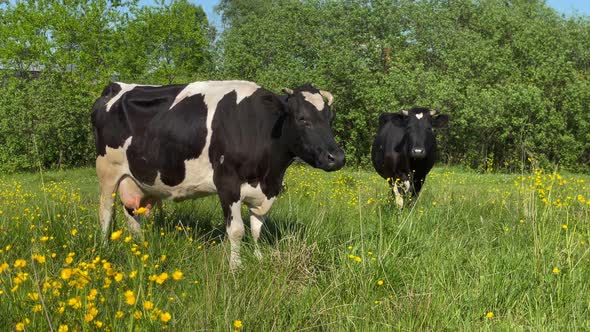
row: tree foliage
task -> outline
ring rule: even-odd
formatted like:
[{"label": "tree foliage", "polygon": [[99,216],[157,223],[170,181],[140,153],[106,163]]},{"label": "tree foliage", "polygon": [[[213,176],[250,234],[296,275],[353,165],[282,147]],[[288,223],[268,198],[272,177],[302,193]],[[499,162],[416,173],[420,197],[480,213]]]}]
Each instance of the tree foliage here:
[{"label": "tree foliage", "polygon": [[24,0],[1,4],[0,41],[0,170],[7,171],[34,169],[38,167],[57,167],[89,164],[94,159],[93,142],[90,124],[90,111],[94,100],[110,80],[120,80],[158,84],[201,79],[210,71],[212,32],[202,8],[183,0],[162,3],[153,7],[139,7],[135,1],[84,0],[80,1]]},{"label": "tree foliage", "polygon": [[379,114],[417,105],[439,108],[453,117],[452,126],[440,137],[444,160],[489,170],[497,166],[514,169],[529,158],[573,167],[590,165],[588,72],[590,68],[590,25],[586,17],[564,18],[540,1],[499,1],[495,0],[419,1],[404,0],[350,1],[272,1],[261,7],[254,1],[225,1],[220,4],[226,26],[222,39],[224,54],[221,64],[227,76],[250,79],[273,88],[310,82],[335,92],[336,130],[347,151],[349,161],[366,162]]},{"label": "tree foliage", "polygon": [[[161,1],[154,6],[142,7],[134,0],[128,2],[103,0],[89,1],[20,0],[1,3],[0,38],[0,170],[32,169],[38,161],[46,167],[86,164],[94,158],[88,118],[92,102],[108,81],[113,80],[151,84],[167,84],[209,79],[237,79],[252,80],[274,91],[310,82],[334,93],[337,116],[334,126],[338,137],[345,147],[350,164],[366,164],[379,114],[417,105],[439,108],[452,117],[451,125],[439,138],[443,160],[485,170],[501,168],[516,170],[531,160],[577,169],[590,167],[590,21],[584,16],[567,17],[558,14],[541,0],[434,0],[424,1],[402,0],[221,0],[218,8],[225,26],[219,37],[209,23],[202,9],[186,0]],[[42,141],[42,148],[35,150],[33,144]]]}]

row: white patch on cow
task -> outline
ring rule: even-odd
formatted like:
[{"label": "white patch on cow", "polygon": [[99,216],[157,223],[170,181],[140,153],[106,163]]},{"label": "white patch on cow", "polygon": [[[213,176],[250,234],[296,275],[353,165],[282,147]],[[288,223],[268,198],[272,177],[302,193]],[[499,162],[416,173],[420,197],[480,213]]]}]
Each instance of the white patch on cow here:
[{"label": "white patch on cow", "polygon": [[220,164],[223,164],[224,160],[224,155],[221,155],[220,160]]},{"label": "white patch on cow", "polygon": [[422,119],[423,115],[423,113],[416,113],[415,115],[417,119]]},{"label": "white patch on cow", "polygon": [[395,199],[396,204],[400,209],[403,208],[403,202],[404,204],[403,198],[398,189],[397,183],[398,182],[394,183],[393,188]]},{"label": "white patch on cow", "polygon": [[323,110],[325,105],[323,97],[318,93],[313,93],[305,91],[300,92],[304,97],[304,99],[313,105],[318,111],[322,111]]},{"label": "white patch on cow", "polygon": [[243,221],[241,215],[241,202],[238,201],[230,205],[231,220],[227,231],[231,249],[230,254],[230,270],[235,271],[241,266],[240,249],[241,241],[244,235],[245,231]]},{"label": "white patch on cow", "polygon": [[243,183],[240,188],[241,200],[249,206],[251,212],[258,215],[262,216],[266,214],[272,206],[273,203],[276,197],[267,198],[263,192],[260,183],[255,187],[247,183]]},{"label": "white patch on cow", "polygon": [[139,85],[135,84],[128,84],[119,82],[115,82],[120,86],[121,89],[117,94],[106,103],[106,112],[109,112],[113,104],[117,101],[127,92],[133,89],[137,86]]},{"label": "white patch on cow", "polygon": [[403,181],[404,190],[406,193],[409,192],[410,188],[410,181],[406,180],[407,181]]},{"label": "white patch on cow", "polygon": [[[238,104],[245,98],[253,94],[260,86],[252,82],[244,81],[206,81],[202,82],[194,82],[187,85],[176,97],[170,108],[171,109],[184,99],[197,94],[203,94],[207,103],[208,96],[211,95],[210,99],[217,99],[216,104],[222,97],[231,92],[235,91],[237,95],[236,104]],[[208,108],[209,111],[212,108]]]}]

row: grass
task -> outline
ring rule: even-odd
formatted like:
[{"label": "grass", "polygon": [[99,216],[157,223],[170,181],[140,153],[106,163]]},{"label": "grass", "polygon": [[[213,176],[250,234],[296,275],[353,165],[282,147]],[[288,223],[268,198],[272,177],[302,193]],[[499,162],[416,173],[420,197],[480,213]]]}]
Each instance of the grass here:
[{"label": "grass", "polygon": [[119,205],[115,230],[122,230],[121,237],[102,247],[97,217],[98,189],[93,168],[0,177],[0,324],[8,329],[45,330],[184,330],[256,331],[315,330],[590,330],[590,226],[590,177],[582,175],[536,172],[518,175],[482,175],[456,168],[438,167],[432,171],[418,201],[401,211],[395,208],[385,181],[368,171],[348,169],[331,174],[301,166],[290,167],[286,179],[287,188],[269,212],[261,246],[263,261],[255,259],[249,233],[242,248],[243,268],[237,275],[229,272],[229,246],[225,238],[221,210],[215,197],[180,203],[165,203],[163,214],[146,218],[143,226],[145,242],[130,239]]}]

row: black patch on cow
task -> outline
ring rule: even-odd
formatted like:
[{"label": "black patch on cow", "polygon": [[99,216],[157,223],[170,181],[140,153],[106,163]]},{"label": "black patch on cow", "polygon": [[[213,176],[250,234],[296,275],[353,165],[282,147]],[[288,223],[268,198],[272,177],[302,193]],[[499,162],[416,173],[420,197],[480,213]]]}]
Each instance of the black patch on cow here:
[{"label": "black patch on cow", "polygon": [[[277,196],[280,190],[284,173],[293,158],[288,149],[280,140],[285,111],[285,105],[277,96],[264,89],[258,89],[251,95],[243,99],[240,103],[236,105],[237,93],[233,91],[225,95],[218,104],[212,123],[212,134],[209,155],[214,171],[214,182],[219,192],[221,200],[230,203],[239,197],[239,186],[246,182],[253,186],[260,184],[263,192],[267,198]],[[229,190],[228,186],[238,188]],[[233,183],[228,183],[229,179],[233,179]],[[223,193],[228,188],[228,194]]]},{"label": "black patch on cow", "polygon": [[[143,183],[153,186],[158,172],[163,183],[169,186],[176,186],[184,180],[186,172],[185,161],[191,159],[195,159],[199,157],[206,143],[207,130],[206,126],[207,110],[203,95],[198,94],[185,98],[170,110],[166,106],[165,110],[160,109],[146,125],[137,125],[137,128],[144,128],[143,135],[134,136],[131,144],[127,151],[130,169],[133,176]],[[156,103],[161,102],[161,98],[155,98]],[[136,114],[142,114],[141,110]],[[150,118],[146,114],[144,118]]]},{"label": "black patch on cow", "polygon": [[95,136],[96,150],[98,155],[105,155],[107,146],[114,148],[122,147],[126,139],[130,136],[135,136],[142,135],[145,131],[146,126],[159,111],[168,109],[176,96],[187,85],[173,85],[160,87],[142,86],[138,86],[124,94],[113,104],[107,113],[105,105],[121,91],[121,86],[117,83],[110,83],[103,91],[100,97],[95,101],[91,118],[92,118],[93,130]]},{"label": "black patch on cow", "polygon": [[103,91],[100,97],[94,102],[91,118],[95,140],[97,155],[106,155],[106,145],[115,148],[122,146],[125,140],[129,135],[130,132],[125,120],[125,115],[121,112],[116,111],[112,112],[106,112],[106,105],[110,99],[117,95],[121,88],[117,83],[110,83]]}]

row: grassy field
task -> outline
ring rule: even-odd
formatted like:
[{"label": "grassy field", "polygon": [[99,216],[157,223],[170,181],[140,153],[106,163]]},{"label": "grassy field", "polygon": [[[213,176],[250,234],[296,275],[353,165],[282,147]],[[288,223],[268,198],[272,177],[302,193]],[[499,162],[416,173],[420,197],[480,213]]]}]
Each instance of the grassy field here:
[{"label": "grassy field", "polygon": [[269,214],[261,247],[264,257],[260,262],[254,256],[249,233],[242,248],[243,268],[237,275],[229,272],[229,244],[224,239],[222,214],[216,197],[180,203],[166,203],[161,214],[147,218],[143,224],[145,242],[130,238],[119,203],[115,238],[107,247],[101,246],[97,214],[98,192],[94,169],[0,176],[0,329],[40,331],[120,330],[139,331],[167,329],[177,331],[393,330],[590,330],[590,185],[588,176],[537,171],[518,175],[483,175],[455,168],[435,167],[418,201],[401,211],[395,208],[385,182],[372,172],[349,169],[331,174],[300,166],[290,167],[285,181],[288,186]]}]

